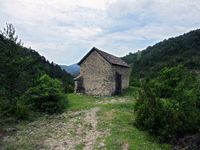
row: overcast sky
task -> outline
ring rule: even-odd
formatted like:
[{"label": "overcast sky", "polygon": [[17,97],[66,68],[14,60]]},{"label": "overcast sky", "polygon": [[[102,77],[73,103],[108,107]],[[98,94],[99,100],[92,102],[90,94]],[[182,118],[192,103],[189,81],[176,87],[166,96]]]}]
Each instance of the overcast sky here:
[{"label": "overcast sky", "polygon": [[200,0],[0,0],[0,29],[3,29],[7,23],[12,23],[16,28],[17,34],[27,47],[31,47],[47,58],[49,60],[59,64],[72,64],[77,62],[94,46],[117,56],[123,56],[131,52],[141,50],[162,40],[170,37],[179,35],[194,29],[200,28]]}]

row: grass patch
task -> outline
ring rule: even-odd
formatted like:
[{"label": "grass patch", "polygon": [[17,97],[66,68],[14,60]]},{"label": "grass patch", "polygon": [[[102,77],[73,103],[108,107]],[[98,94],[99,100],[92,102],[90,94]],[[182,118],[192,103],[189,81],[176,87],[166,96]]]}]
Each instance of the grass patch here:
[{"label": "grass patch", "polygon": [[99,118],[100,119],[98,128],[103,131],[109,129],[110,135],[106,137],[105,142],[106,140],[105,146],[106,144],[105,148],[111,150],[120,150],[124,148],[122,147],[128,147],[128,149],[135,150],[150,150],[148,149],[157,150],[169,150],[173,148],[170,145],[166,144],[160,144],[156,139],[145,132],[139,130],[133,125],[135,117],[134,114],[134,99],[131,99],[133,100],[128,103],[112,104],[102,105],[101,110],[98,114]]},{"label": "grass patch", "polygon": [[68,97],[69,105],[67,109],[70,110],[79,110],[88,109],[93,107],[97,104],[94,103],[98,100],[100,100],[100,98],[98,97],[89,96],[81,95],[76,94],[72,93],[73,94],[69,94]]},{"label": "grass patch", "polygon": [[84,146],[84,144],[80,143],[82,144],[78,144],[75,148],[75,150],[83,150]]},{"label": "grass patch", "polygon": [[137,97],[139,93],[138,92],[140,88],[139,87],[135,87],[131,86],[129,88],[125,90],[122,94],[122,96],[136,97]]},{"label": "grass patch", "polygon": [[[98,97],[88,96],[73,94],[68,94],[68,107],[64,115],[58,114],[52,116],[48,115],[39,115],[31,121],[25,121],[15,125],[18,131],[9,136],[9,140],[4,140],[2,144],[3,149],[47,149],[43,142],[47,139],[52,137],[56,139],[60,139],[60,137],[68,135],[73,137],[77,128],[77,125],[71,126],[74,128],[70,129],[63,130],[59,132],[62,126],[65,129],[65,123],[69,123],[75,117],[79,118],[83,118],[84,113],[72,117],[67,113],[75,113],[79,111],[82,111],[96,107],[100,107],[100,111],[97,112],[98,122],[97,129],[98,131],[107,132],[106,136],[101,137],[97,139],[95,145],[95,149],[121,150],[125,147],[131,150],[168,150],[172,149],[170,145],[166,144],[161,144],[153,137],[147,134],[146,132],[138,130],[133,124],[135,119],[134,112],[134,107],[135,99],[137,95],[138,88],[130,87],[122,96],[104,97]],[[76,120],[75,124],[81,124],[86,130],[90,130],[92,126],[88,124],[84,125],[78,120]],[[75,146],[74,149],[83,149],[84,145],[82,143]]]}]

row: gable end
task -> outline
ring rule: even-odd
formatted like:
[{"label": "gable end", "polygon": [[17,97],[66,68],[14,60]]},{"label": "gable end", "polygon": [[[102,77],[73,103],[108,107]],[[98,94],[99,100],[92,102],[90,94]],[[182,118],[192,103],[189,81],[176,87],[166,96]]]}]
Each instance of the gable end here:
[{"label": "gable end", "polygon": [[84,60],[94,51],[95,51],[100,55],[109,63],[112,65],[120,66],[123,67],[130,68],[130,66],[120,58],[112,55],[100,50],[95,47],[93,47],[80,61],[78,64],[79,65],[81,65]]}]

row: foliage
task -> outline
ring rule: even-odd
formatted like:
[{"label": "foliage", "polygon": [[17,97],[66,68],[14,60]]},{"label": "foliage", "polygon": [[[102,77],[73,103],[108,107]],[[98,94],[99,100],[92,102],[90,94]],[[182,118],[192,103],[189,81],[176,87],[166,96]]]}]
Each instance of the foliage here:
[{"label": "foliage", "polygon": [[[33,49],[24,47],[19,43],[18,38],[15,34],[15,29],[12,24],[7,24],[7,26],[0,34],[0,81],[1,85],[0,90],[0,112],[1,116],[12,116],[19,113],[14,109],[23,109],[23,105],[20,103],[18,103],[19,99],[27,90],[35,85],[36,79],[44,74],[48,74],[51,78],[60,80],[62,82],[62,86],[65,87],[65,93],[71,90],[73,86],[73,77],[65,71],[60,68],[60,66],[52,62],[51,63]],[[25,112],[25,107],[24,110]]]},{"label": "foliage", "polygon": [[200,110],[199,103],[200,99],[199,92],[200,88],[197,80],[193,74],[189,72],[181,66],[176,67],[168,68],[161,70],[159,75],[156,79],[148,80],[142,84],[142,90],[141,90],[135,106],[136,118],[136,125],[143,128],[147,130],[151,133],[155,135],[160,136],[161,139],[168,140],[172,138],[178,138],[190,133],[198,132],[200,128],[200,118],[197,116],[200,116]]},{"label": "foliage", "polygon": [[43,75],[36,81],[36,85],[32,87],[29,88],[21,98],[27,104],[29,108],[35,111],[45,112],[50,113],[54,113],[64,111],[62,110],[66,108],[67,102],[66,98],[64,94],[64,90],[60,81],[59,80],[50,78],[48,75]]},{"label": "foliage", "polygon": [[162,68],[167,67],[173,67],[178,65],[181,64],[187,68],[187,69],[195,71],[199,71],[200,69],[200,36],[200,29],[198,29],[177,37],[168,39],[158,43],[153,46],[148,46],[145,50],[136,52],[137,53],[130,53],[124,57],[123,58],[126,62],[132,66],[131,80],[130,84],[134,86],[141,86],[138,83],[140,79],[143,79],[148,77],[153,78],[159,75],[159,72]]},{"label": "foliage", "polygon": [[6,28],[3,29],[3,31],[0,31],[1,35],[6,39],[8,39],[19,45],[23,45],[20,39],[18,42],[18,37],[19,36],[15,35],[15,27],[11,24],[6,24]]},{"label": "foliage", "polygon": [[29,117],[30,113],[30,111],[27,105],[24,104],[26,103],[22,102],[24,101],[18,100],[17,101],[15,108],[13,109],[14,113],[18,120],[19,119],[27,119]]},{"label": "foliage", "polygon": [[130,53],[123,58],[131,67],[130,86],[137,86],[142,88],[135,106],[136,116],[136,125],[141,128],[147,130],[151,133],[158,136],[163,140],[167,140],[184,136],[187,134],[199,132],[200,126],[200,120],[198,116],[200,116],[200,96],[199,92],[200,88],[200,50],[200,28],[183,35],[165,40],[162,41],[152,46],[147,47],[145,50],[134,53]]}]

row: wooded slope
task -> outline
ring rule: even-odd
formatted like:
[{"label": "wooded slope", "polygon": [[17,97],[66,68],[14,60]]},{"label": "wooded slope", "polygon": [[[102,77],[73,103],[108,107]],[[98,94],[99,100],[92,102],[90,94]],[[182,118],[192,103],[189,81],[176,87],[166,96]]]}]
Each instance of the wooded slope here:
[{"label": "wooded slope", "polygon": [[150,76],[150,77],[155,76],[157,75],[158,71],[167,66],[170,67],[176,66],[179,64],[181,64],[188,68],[188,69],[198,71],[200,70],[200,29],[198,29],[182,35],[177,37],[171,38],[158,43],[153,46],[148,46],[145,50],[136,52],[137,53],[131,53],[122,58],[127,62],[127,63],[132,65],[132,78],[142,78]]}]

